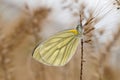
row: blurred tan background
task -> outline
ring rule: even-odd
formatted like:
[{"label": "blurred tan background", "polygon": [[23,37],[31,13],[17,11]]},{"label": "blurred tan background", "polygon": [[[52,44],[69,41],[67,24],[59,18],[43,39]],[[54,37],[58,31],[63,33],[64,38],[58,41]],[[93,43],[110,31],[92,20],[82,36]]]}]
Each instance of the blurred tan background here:
[{"label": "blurred tan background", "polygon": [[[59,31],[61,31],[67,29],[74,28],[79,22],[79,15],[80,1],[76,0],[66,1],[68,0],[59,0],[57,1],[53,0],[49,1],[39,0],[34,1],[12,0],[11,1],[7,0],[0,0],[0,80],[79,80],[80,74],[80,50],[81,45],[78,48],[75,55],[70,62],[66,65],[62,67],[57,67],[47,66],[36,61],[32,58],[32,53],[34,49],[39,43],[45,39],[46,39],[51,35]],[[83,70],[83,80],[120,80],[119,73],[120,75],[120,62],[119,64],[120,58],[120,34],[119,36],[120,30],[119,21],[120,19],[119,10],[110,13],[107,15],[109,16],[104,19],[100,19],[100,22],[93,24],[95,25],[89,25],[96,28],[94,32],[92,34],[88,35],[90,39],[92,39],[92,42],[84,44],[84,58],[86,62],[84,63]],[[91,0],[91,2],[87,0],[84,2],[94,3],[90,5],[92,5],[98,2],[93,2],[96,0]],[[100,5],[100,4],[103,0],[98,4],[101,6],[105,5],[104,4]],[[97,12],[100,8],[98,7]],[[91,7],[89,8],[93,8],[95,7]],[[84,5],[87,6],[87,4]],[[110,2],[109,0],[107,1]]]}]

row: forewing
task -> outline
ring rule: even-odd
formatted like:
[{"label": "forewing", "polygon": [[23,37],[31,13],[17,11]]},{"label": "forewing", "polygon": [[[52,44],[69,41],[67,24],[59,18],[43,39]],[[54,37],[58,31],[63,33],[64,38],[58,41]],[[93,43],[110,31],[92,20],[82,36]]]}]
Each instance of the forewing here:
[{"label": "forewing", "polygon": [[55,35],[54,35],[44,42],[38,46],[35,50],[33,54],[33,58],[34,58],[39,61],[45,64],[51,65],[54,66],[62,66],[66,64],[71,58],[75,52],[79,43],[79,39],[81,38],[77,37],[77,35],[73,32],[72,32],[69,30],[65,31],[59,33]]}]

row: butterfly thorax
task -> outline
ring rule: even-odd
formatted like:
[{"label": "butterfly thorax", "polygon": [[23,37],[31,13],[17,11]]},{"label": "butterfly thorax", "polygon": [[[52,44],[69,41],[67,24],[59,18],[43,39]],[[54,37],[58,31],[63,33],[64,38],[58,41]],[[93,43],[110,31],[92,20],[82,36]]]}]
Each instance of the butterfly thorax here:
[{"label": "butterfly thorax", "polygon": [[79,25],[77,25],[76,29],[73,29],[69,31],[74,33],[72,34],[74,34],[78,37],[81,37],[82,31],[82,27]]}]

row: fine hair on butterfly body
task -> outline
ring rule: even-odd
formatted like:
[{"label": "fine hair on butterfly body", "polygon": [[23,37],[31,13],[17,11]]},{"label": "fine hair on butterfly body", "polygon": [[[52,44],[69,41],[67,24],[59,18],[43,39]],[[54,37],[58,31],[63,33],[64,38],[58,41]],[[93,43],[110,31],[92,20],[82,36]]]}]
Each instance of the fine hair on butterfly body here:
[{"label": "fine hair on butterfly body", "polygon": [[81,36],[82,32],[81,34],[82,30],[82,26],[78,25],[77,25],[76,29],[71,29],[56,33],[56,34],[50,37],[45,41],[38,45],[35,49],[33,53],[33,58],[42,63],[50,66],[63,66],[67,63],[69,62],[69,61],[75,53],[80,41],[80,39],[82,35]]}]

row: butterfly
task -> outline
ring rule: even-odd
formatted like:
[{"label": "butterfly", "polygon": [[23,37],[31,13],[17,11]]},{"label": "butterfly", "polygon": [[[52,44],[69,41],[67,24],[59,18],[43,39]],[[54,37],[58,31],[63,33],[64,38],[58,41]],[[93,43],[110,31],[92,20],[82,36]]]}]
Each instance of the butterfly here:
[{"label": "butterfly", "polygon": [[[93,13],[96,15],[89,15],[93,17],[88,18],[84,24],[84,25],[82,25],[82,21],[86,19],[81,19],[83,18],[82,17],[84,18],[85,15],[82,15],[82,11],[80,11],[80,24],[75,28],[77,29],[71,29],[56,33],[56,34],[50,37],[45,41],[38,45],[35,49],[32,55],[34,59],[44,64],[51,66],[63,66],[69,62],[73,55],[74,55],[79,44],[81,39],[82,39],[83,33],[83,27],[85,27],[86,26],[87,29],[87,26],[91,24],[95,22],[97,19],[97,17],[100,18],[102,12],[103,12],[102,16],[104,17],[105,16],[112,11],[112,8],[111,8],[104,12],[104,9],[110,5],[110,4],[107,3],[107,5],[99,10],[99,11],[96,10],[97,8],[99,9],[99,7],[98,5],[100,0],[98,0],[96,5],[98,6],[98,7],[95,7],[95,12]],[[87,32],[86,30],[85,34]]]},{"label": "butterfly", "polygon": [[45,41],[38,45],[35,49],[32,55],[34,59],[44,64],[52,66],[63,66],[69,62],[72,57],[75,53],[80,41],[82,34],[82,28],[79,24],[76,28],[77,29],[71,29],[56,33],[56,34],[50,37]]},{"label": "butterfly", "polygon": [[[83,26],[79,25],[75,28],[77,29],[64,30],[66,31],[59,32],[54,35],[50,37],[45,41],[38,45],[35,49],[32,56],[33,56],[33,58],[42,63],[47,65],[56,66],[63,66],[69,62],[73,55],[74,55],[77,48],[79,44],[80,40],[82,36],[82,27]],[[92,20],[101,14],[97,13],[97,15],[95,12],[96,16],[95,14],[95,16],[86,22],[86,25],[92,22],[94,22],[94,20]],[[98,11],[103,12],[105,11],[103,11],[105,7],[104,7]],[[108,14],[111,10],[111,9],[107,11],[104,15]],[[98,8],[95,8],[95,11],[96,12],[97,12],[96,9]],[[99,0],[98,1],[97,3],[99,4]],[[115,0],[118,1],[120,0]],[[19,7],[18,8],[19,10]]]}]

